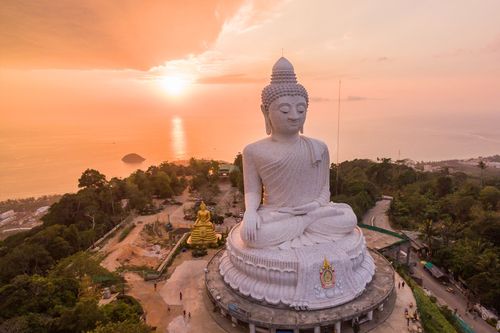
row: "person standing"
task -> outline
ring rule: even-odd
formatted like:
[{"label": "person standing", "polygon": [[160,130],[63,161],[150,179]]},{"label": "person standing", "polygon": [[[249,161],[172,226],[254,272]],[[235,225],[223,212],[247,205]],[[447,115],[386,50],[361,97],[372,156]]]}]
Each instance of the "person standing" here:
[{"label": "person standing", "polygon": [[354,333],[358,333],[360,332],[360,328],[359,319],[357,318],[355,318],[353,324],[353,331]]},{"label": "person standing", "polygon": [[182,301],[182,295],[183,297],[182,292],[181,293],[180,291],[179,296],[180,301]]}]

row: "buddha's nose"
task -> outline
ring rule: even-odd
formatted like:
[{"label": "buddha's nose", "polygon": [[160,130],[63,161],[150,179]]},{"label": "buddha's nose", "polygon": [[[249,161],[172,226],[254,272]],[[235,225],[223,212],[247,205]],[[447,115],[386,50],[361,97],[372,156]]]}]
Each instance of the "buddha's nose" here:
[{"label": "buddha's nose", "polygon": [[295,110],[293,110],[289,112],[289,120],[293,120],[293,121],[301,119],[300,118],[300,114]]}]

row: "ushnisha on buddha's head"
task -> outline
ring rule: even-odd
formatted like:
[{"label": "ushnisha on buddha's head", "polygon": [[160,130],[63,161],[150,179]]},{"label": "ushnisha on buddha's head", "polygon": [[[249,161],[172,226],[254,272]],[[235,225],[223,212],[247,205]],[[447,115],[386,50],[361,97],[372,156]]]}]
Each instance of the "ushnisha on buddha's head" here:
[{"label": "ushnisha on buddha's head", "polygon": [[261,109],[264,115],[267,134],[296,135],[300,131],[302,134],[307,111],[308,103],[308,94],[305,88],[300,84],[297,81],[293,66],[286,58],[282,57],[273,66],[271,78],[271,83],[262,90],[262,102]]}]

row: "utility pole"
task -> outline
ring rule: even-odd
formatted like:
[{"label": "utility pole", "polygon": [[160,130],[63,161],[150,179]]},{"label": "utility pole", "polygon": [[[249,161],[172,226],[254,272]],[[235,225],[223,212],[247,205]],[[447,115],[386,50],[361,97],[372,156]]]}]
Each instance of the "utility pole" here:
[{"label": "utility pole", "polygon": [[339,160],[340,140],[340,99],[341,93],[340,95],[341,89],[341,80],[339,80],[338,95],[338,116],[337,137],[337,155],[336,162],[337,166],[336,175],[336,187],[335,194],[338,195],[339,185],[339,177],[340,165]]}]

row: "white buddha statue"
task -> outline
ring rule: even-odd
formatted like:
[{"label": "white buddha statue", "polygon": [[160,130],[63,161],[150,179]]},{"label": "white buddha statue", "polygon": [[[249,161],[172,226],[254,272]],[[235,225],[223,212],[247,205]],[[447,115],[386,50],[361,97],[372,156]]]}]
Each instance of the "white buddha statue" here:
[{"label": "white buddha statue", "polygon": [[[298,83],[291,63],[282,56],[273,67],[271,83],[263,89],[261,109],[265,119],[266,131],[269,137],[248,145],[243,151],[243,165],[245,192],[245,211],[242,223],[232,230],[228,238],[227,249],[220,266],[221,273],[228,284],[245,295],[274,304],[282,303],[302,309],[322,308],[343,303],[359,295],[370,280],[374,271],[373,260],[367,252],[362,232],[356,227],[357,219],[350,206],[330,202],[329,175],[329,155],[327,147],[323,142],[301,135],[306,117],[308,105],[308,94],[304,87]],[[320,270],[330,266],[329,276],[333,277],[333,281],[326,284],[321,279]]]},{"label": "white buddha statue", "polygon": [[[330,202],[329,171],[330,166],[328,148],[323,142],[300,135],[306,118],[308,103],[308,94],[304,87],[297,83],[291,62],[282,57],[274,66],[271,84],[263,89],[261,109],[264,115],[267,133],[269,137],[248,145],[243,151],[243,162],[246,209],[240,231],[242,239],[249,247],[260,248],[278,246],[283,249],[305,246],[335,240],[353,231],[356,224],[356,216],[347,204],[335,204]],[[264,200],[261,206],[262,187],[264,190]]]}]

